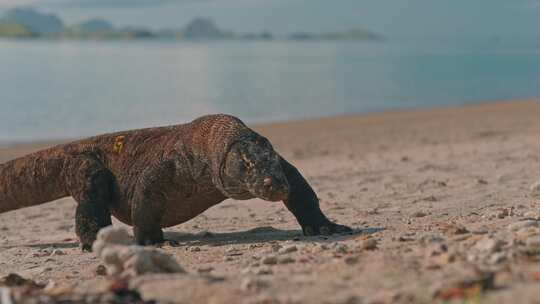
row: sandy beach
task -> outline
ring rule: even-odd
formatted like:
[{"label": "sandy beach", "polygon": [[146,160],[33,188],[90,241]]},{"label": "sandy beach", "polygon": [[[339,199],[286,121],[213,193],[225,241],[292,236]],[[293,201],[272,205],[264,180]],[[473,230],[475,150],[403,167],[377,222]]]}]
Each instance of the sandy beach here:
[{"label": "sandy beach", "polygon": [[[180,243],[179,247],[165,246],[161,250],[175,257],[188,274],[141,277],[137,284],[143,298],[174,303],[426,303],[469,300],[474,303],[537,303],[540,296],[540,244],[534,243],[540,232],[540,185],[537,190],[533,185],[540,180],[540,100],[519,100],[458,107],[355,115],[252,126],[269,138],[280,153],[300,169],[321,198],[321,207],[331,219],[355,228],[357,233],[349,236],[323,237],[303,237],[296,221],[281,203],[272,203],[259,200],[241,201],[228,200],[187,223],[166,230],[166,235]],[[74,231],[75,203],[70,197],[44,205],[0,214],[0,278],[13,272],[43,284],[52,283],[84,289],[105,282],[106,278],[95,273],[100,261],[91,253],[81,253]],[[0,163],[45,147],[52,143],[30,143],[0,147]]]}]

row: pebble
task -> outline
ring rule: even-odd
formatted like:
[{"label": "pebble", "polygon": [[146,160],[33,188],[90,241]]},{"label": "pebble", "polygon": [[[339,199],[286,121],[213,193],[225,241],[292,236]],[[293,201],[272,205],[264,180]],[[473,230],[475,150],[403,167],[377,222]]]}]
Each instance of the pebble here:
[{"label": "pebble", "polygon": [[290,245],[288,246],[283,247],[277,252],[280,254],[285,254],[294,252],[298,251],[298,249],[296,245]]},{"label": "pebble", "polygon": [[59,249],[54,249],[51,254],[51,256],[59,256],[66,255],[66,253]]},{"label": "pebble", "polygon": [[265,281],[253,278],[245,278],[241,283],[241,289],[244,291],[255,291],[267,288],[269,287],[269,283]]},{"label": "pebble", "polygon": [[94,254],[99,257],[107,269],[107,274],[114,276],[129,277],[137,276],[147,273],[183,273],[185,272],[176,261],[173,257],[158,249],[132,245],[132,240],[125,228],[110,226],[101,230],[98,234],[97,239],[93,245]]},{"label": "pebble", "polygon": [[539,226],[539,222],[538,221],[528,220],[524,220],[526,221],[522,221],[514,223],[513,223],[507,226],[508,230],[512,231],[516,231],[522,229],[522,228],[533,227],[537,227]]},{"label": "pebble", "polygon": [[504,252],[497,252],[493,254],[492,254],[490,258],[489,259],[489,263],[492,264],[498,264],[506,260],[506,253]]},{"label": "pebble", "polygon": [[294,263],[297,261],[294,258],[290,257],[285,257],[278,260],[279,264],[287,264]]},{"label": "pebble", "polygon": [[191,252],[200,252],[201,250],[201,248],[196,246],[194,247],[190,247],[189,250]]},{"label": "pebble", "polygon": [[277,244],[272,244],[271,247],[271,251],[274,252],[279,252],[282,247],[281,245]]},{"label": "pebble", "polygon": [[103,276],[107,275],[107,270],[105,266],[103,265],[98,265],[96,268],[96,275]]},{"label": "pebble", "polygon": [[471,230],[472,233],[475,234],[479,235],[488,234],[489,232],[489,228],[485,226],[482,226]]},{"label": "pebble", "polygon": [[534,236],[527,239],[525,245],[526,243],[526,248],[528,253],[535,254],[540,253],[540,236]]},{"label": "pebble", "polygon": [[257,269],[255,273],[257,275],[269,275],[273,274],[273,273],[272,269],[271,269],[267,267],[262,267],[258,269]]},{"label": "pebble", "polygon": [[528,228],[523,228],[515,232],[516,240],[522,244],[525,244],[527,240],[531,237],[536,236],[540,236],[540,229],[535,227],[526,227]]},{"label": "pebble", "polygon": [[496,217],[500,219],[503,219],[510,215],[508,209],[501,209],[503,210],[498,210],[496,214]]},{"label": "pebble", "polygon": [[363,250],[373,250],[377,249],[378,243],[379,242],[375,239],[371,238],[361,242],[360,247]]},{"label": "pebble", "polygon": [[239,249],[232,247],[231,247],[226,250],[226,256],[238,256],[243,255],[243,253],[239,251]]},{"label": "pebble", "polygon": [[500,250],[503,244],[503,242],[502,241],[491,238],[484,238],[476,243],[474,247],[477,251],[481,251],[480,252],[489,254]]},{"label": "pebble", "polygon": [[202,274],[203,273],[209,273],[215,269],[211,266],[207,266],[205,267],[201,267],[197,269],[197,272]]},{"label": "pebble", "polygon": [[328,250],[330,248],[325,244],[320,244],[318,247],[319,250],[322,251]]},{"label": "pebble", "polygon": [[421,211],[418,211],[414,212],[412,215],[411,213],[411,217],[415,217],[417,218],[424,217],[428,215],[426,212]]},{"label": "pebble", "polygon": [[339,254],[345,254],[349,252],[349,249],[347,245],[343,244],[338,244],[340,245],[335,246],[335,252]]},{"label": "pebble", "polygon": [[524,213],[523,217],[526,219],[531,220],[540,220],[540,213],[536,211],[529,211],[525,213]]},{"label": "pebble", "polygon": [[278,263],[278,259],[274,256],[267,256],[262,258],[261,263],[267,265],[274,265]]},{"label": "pebble", "polygon": [[459,235],[466,234],[470,232],[467,228],[461,225],[457,224],[453,225],[452,224],[449,228],[448,232],[455,235]]},{"label": "pebble", "polygon": [[426,251],[427,256],[433,257],[431,256],[437,256],[447,252],[448,250],[448,246],[444,243],[437,243],[429,246]]},{"label": "pebble", "polygon": [[477,182],[478,184],[487,185],[488,183],[489,182],[484,179],[480,178],[479,178],[478,180],[477,178]]}]

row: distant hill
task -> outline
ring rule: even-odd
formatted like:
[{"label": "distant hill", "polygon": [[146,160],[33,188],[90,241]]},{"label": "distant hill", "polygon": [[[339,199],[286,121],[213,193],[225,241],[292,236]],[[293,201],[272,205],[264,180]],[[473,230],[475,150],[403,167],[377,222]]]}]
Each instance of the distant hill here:
[{"label": "distant hill", "polygon": [[227,36],[227,34],[221,31],[211,19],[207,18],[198,17],[193,20],[184,28],[183,33],[183,38],[190,39],[210,39],[223,38]]},{"label": "distant hill", "polygon": [[5,12],[3,17],[0,20],[4,22],[15,24],[19,24],[27,28],[31,32],[37,34],[55,34],[60,33],[64,30],[64,26],[62,20],[56,16],[51,14],[46,14],[40,13],[30,8],[15,8]]},{"label": "distant hill", "polygon": [[109,21],[99,18],[95,18],[81,23],[75,26],[74,28],[81,31],[90,32],[109,32],[114,31],[114,27]]},{"label": "distant hill", "polygon": [[182,30],[170,29],[155,30],[139,26],[132,26],[120,28],[116,28],[107,20],[99,18],[94,18],[72,26],[65,27],[61,19],[52,14],[45,14],[30,8],[15,8],[5,12],[0,18],[0,37],[28,37],[48,39],[92,39],[96,40],[133,39],[204,40],[217,40],[221,39],[238,40],[257,40],[261,41],[282,40],[355,40],[359,41],[368,40],[383,40],[382,36],[363,29],[353,29],[348,31],[323,33],[303,32],[292,33],[288,36],[276,37],[269,31],[264,31],[257,33],[242,33],[238,34],[220,29],[211,18],[198,17],[190,21]]}]

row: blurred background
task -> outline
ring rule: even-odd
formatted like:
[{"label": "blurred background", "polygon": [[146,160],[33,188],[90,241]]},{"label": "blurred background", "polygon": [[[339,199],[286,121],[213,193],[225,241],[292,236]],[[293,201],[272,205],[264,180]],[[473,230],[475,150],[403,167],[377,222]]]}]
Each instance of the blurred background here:
[{"label": "blurred background", "polygon": [[248,122],[267,122],[376,111],[442,106],[540,96],[540,0],[446,0],[442,1],[422,0],[154,0],[0,0],[0,142],[12,142],[71,138],[117,130],[186,122],[200,115],[221,112],[233,114]]}]

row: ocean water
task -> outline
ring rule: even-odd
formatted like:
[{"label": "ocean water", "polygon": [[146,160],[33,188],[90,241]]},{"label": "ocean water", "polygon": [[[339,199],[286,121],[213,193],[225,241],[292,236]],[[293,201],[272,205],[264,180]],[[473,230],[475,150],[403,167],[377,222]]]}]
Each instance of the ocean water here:
[{"label": "ocean water", "polygon": [[464,104],[492,100],[540,96],[540,40],[504,41],[492,39],[466,41],[402,39],[382,42],[227,42],[93,41],[24,41],[0,40],[0,142],[71,138],[118,130],[186,122],[200,115],[221,112],[236,115],[248,122],[278,121],[340,114]]}]

